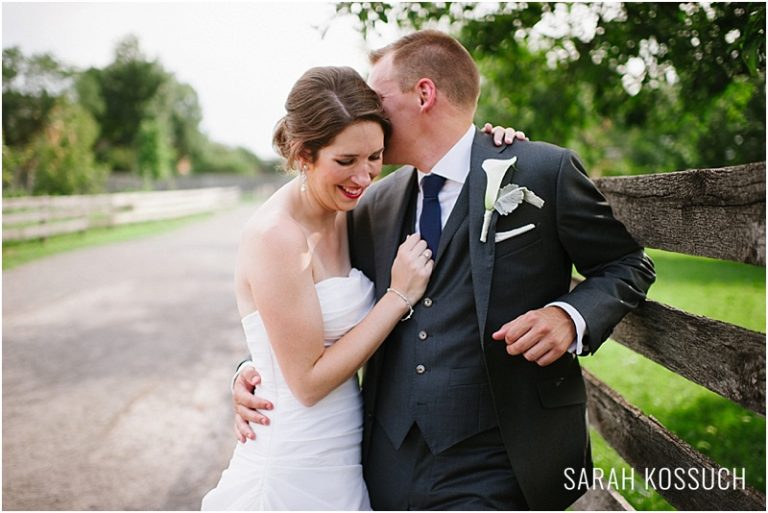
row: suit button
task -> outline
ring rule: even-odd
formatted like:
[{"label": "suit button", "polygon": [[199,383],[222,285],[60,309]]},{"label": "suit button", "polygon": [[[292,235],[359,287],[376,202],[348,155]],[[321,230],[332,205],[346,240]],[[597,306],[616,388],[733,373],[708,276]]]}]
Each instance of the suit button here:
[{"label": "suit button", "polygon": [[425,366],[420,364],[416,366],[416,373],[420,375],[425,373],[426,372],[426,368]]},{"label": "suit button", "polygon": [[419,332],[418,337],[422,341],[427,339],[428,337],[428,335],[426,331],[423,330]]},{"label": "suit button", "polygon": [[423,305],[428,308],[432,306],[433,302],[433,301],[431,298],[427,297],[423,299]]}]

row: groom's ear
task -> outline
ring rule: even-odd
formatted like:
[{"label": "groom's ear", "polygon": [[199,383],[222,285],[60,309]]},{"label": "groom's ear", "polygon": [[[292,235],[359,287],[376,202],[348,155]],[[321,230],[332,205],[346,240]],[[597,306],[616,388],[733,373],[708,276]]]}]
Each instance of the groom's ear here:
[{"label": "groom's ear", "polygon": [[436,101],[437,89],[433,81],[428,78],[422,78],[416,83],[415,90],[418,96],[420,103],[421,110],[427,110],[432,108]]}]

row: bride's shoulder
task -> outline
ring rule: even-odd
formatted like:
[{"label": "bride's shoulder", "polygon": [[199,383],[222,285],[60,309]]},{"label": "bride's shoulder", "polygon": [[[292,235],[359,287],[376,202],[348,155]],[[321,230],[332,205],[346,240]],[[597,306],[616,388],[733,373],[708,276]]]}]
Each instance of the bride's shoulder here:
[{"label": "bride's shoulder", "polygon": [[246,248],[255,246],[274,254],[280,255],[289,252],[301,253],[308,250],[308,245],[306,237],[300,225],[289,216],[278,212],[256,212],[246,223],[242,231],[241,243]]}]

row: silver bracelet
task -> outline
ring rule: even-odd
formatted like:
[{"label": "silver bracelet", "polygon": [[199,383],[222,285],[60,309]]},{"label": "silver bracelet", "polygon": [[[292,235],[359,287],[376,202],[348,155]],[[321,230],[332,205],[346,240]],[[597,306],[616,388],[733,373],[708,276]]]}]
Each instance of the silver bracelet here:
[{"label": "silver bracelet", "polygon": [[399,296],[405,302],[409,309],[409,313],[400,320],[400,322],[404,322],[411,318],[414,313],[414,310],[410,302],[406,297],[406,296],[397,290],[393,288],[387,288],[387,292],[392,292]]}]

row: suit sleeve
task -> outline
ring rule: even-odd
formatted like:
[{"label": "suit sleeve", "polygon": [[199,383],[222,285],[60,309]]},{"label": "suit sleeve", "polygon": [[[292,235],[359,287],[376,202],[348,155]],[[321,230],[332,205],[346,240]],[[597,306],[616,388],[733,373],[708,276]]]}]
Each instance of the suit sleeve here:
[{"label": "suit sleeve", "polygon": [[571,151],[565,151],[558,170],[556,214],[558,232],[561,243],[577,269],[586,279],[569,293],[558,299],[571,305],[580,312],[586,323],[587,331],[584,342],[590,353],[594,353],[626,313],[636,308],[644,301],[648,289],[655,280],[655,273],[652,261],[619,221],[615,218],[607,201],[588,178],[581,162]]}]

